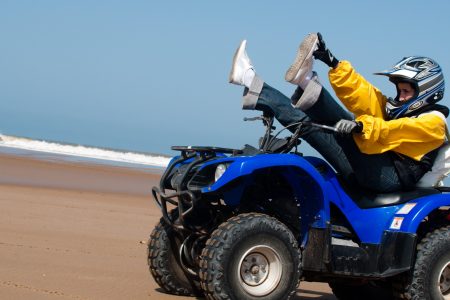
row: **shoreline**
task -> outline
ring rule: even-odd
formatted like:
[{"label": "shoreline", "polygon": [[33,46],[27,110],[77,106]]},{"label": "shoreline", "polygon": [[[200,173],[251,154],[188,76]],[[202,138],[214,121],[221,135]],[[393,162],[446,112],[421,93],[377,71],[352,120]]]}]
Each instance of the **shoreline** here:
[{"label": "shoreline", "polygon": [[10,185],[38,187],[73,190],[105,192],[138,195],[151,195],[151,188],[150,183],[158,184],[159,179],[163,172],[163,168],[135,167],[129,167],[120,165],[93,163],[88,161],[72,161],[53,155],[49,155],[43,158],[11,154],[0,153],[0,165],[2,169],[0,173],[0,183]]}]

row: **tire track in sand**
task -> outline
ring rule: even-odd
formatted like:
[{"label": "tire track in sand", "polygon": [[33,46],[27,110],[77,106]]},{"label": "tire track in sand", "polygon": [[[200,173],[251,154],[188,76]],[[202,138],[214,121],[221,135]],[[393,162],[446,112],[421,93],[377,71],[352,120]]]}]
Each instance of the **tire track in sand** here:
[{"label": "tire track in sand", "polygon": [[25,289],[25,290],[33,292],[47,295],[51,295],[59,297],[63,297],[71,299],[86,300],[90,299],[88,298],[87,298],[75,295],[67,294],[61,291],[55,290],[43,289],[23,284],[10,281],[1,281],[0,284],[2,286],[11,288],[16,289]]}]

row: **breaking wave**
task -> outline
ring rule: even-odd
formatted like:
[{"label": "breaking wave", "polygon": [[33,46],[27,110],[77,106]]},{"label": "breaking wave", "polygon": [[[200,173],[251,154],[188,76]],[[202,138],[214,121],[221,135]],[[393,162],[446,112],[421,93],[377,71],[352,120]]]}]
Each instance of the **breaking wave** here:
[{"label": "breaking wave", "polygon": [[0,134],[0,146],[36,151],[73,156],[96,159],[120,162],[126,163],[139,164],[158,167],[166,167],[171,159],[164,156],[145,153],[127,152],[119,150],[105,149],[81,145],[69,144],[39,140],[35,140],[27,138],[4,135]]}]

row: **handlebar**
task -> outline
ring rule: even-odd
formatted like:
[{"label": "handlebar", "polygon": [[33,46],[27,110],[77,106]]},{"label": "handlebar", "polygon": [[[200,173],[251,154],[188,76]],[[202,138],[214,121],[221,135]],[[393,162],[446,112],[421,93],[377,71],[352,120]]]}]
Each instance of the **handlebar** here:
[{"label": "handlebar", "polygon": [[316,123],[312,122],[302,122],[302,124],[311,126],[316,127],[327,130],[335,132],[339,132],[338,131],[335,127],[321,124]]},{"label": "handlebar", "polygon": [[273,116],[263,115],[262,116],[250,117],[244,117],[243,121],[251,121],[262,120],[265,126],[267,126],[268,130],[274,130],[277,128],[273,126],[272,127],[273,121]]},{"label": "handlebar", "polygon": [[333,132],[339,132],[334,126],[325,125],[309,121],[301,121],[290,124],[285,126],[275,134],[271,133],[276,129],[273,125],[274,115],[263,114],[262,116],[250,117],[245,117],[243,121],[251,121],[262,120],[266,128],[266,132],[264,136],[260,142],[260,151],[265,152],[272,148],[279,140],[277,137],[285,130],[290,130],[293,134],[288,138],[286,138],[287,143],[283,152],[287,152],[298,145],[299,138],[303,135],[305,127],[313,127]]},{"label": "handlebar", "polygon": [[255,117],[244,117],[244,119],[242,120],[246,121],[250,121],[263,120],[263,117],[259,116]]},{"label": "handlebar", "polygon": [[[302,121],[304,122],[300,122],[289,125],[288,127],[296,125],[305,125],[319,128],[335,132],[339,131],[334,127],[332,126],[315,123],[316,122]],[[244,117],[243,121],[252,121],[261,120],[266,121],[266,117],[262,116],[258,116],[254,117]]]}]

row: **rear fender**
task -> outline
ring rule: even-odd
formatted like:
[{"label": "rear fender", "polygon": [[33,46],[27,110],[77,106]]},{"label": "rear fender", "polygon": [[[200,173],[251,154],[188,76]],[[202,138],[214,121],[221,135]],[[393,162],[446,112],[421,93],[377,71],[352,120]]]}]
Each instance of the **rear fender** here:
[{"label": "rear fender", "polygon": [[419,226],[421,222],[435,210],[444,207],[450,207],[450,194],[444,193],[420,198],[409,202],[401,206],[401,208],[397,211],[391,224],[390,230],[399,228],[399,230],[412,233],[416,233]]}]

